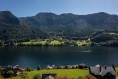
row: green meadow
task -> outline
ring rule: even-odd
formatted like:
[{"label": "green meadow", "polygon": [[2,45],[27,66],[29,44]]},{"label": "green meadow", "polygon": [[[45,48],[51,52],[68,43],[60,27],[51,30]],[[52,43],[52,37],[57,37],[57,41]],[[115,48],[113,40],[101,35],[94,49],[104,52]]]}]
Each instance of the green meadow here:
[{"label": "green meadow", "polygon": [[[26,72],[29,78],[27,79],[33,79],[34,76],[38,74],[40,75],[45,74],[50,74],[48,73],[52,74],[63,75],[68,76],[72,78],[76,79],[80,76],[84,76],[89,74],[89,71],[88,70],[74,69],[56,69],[52,70],[36,70],[28,72]],[[6,79],[21,79],[21,77],[19,76],[15,76],[17,77],[5,78]]]},{"label": "green meadow", "polygon": [[[43,74],[56,74],[60,76],[65,75],[63,76],[67,76],[74,79],[78,79],[80,76],[84,76],[83,77],[87,75],[89,75],[89,70],[79,69],[56,69],[52,70],[36,70],[28,72],[24,72],[27,73],[28,79],[33,79],[34,76],[38,74],[39,75],[41,76]],[[17,77],[5,78],[6,79],[23,79],[19,76],[15,76]],[[118,68],[116,68],[116,71],[118,77]]]}]

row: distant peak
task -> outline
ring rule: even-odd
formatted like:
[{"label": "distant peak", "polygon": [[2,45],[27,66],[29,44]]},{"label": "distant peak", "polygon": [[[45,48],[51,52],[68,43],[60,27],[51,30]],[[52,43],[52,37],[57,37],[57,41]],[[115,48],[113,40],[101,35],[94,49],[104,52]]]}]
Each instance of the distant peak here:
[{"label": "distant peak", "polygon": [[66,14],[71,15],[75,15],[72,13],[64,13],[60,15],[68,15]]},{"label": "distant peak", "polygon": [[107,15],[111,15],[105,12],[97,12],[99,13],[94,13],[97,14]]},{"label": "distant peak", "polygon": [[9,11],[0,11],[0,17],[16,17],[14,14]]},{"label": "distant peak", "polygon": [[97,12],[103,14],[107,14],[109,13],[103,12]]},{"label": "distant peak", "polygon": [[60,15],[75,15],[77,14],[69,13],[64,13],[62,14]]},{"label": "distant peak", "polygon": [[0,11],[0,14],[13,14],[9,11]]},{"label": "distant peak", "polygon": [[20,24],[19,19],[9,11],[0,11],[0,23],[9,24]]},{"label": "distant peak", "polygon": [[56,15],[56,14],[49,12],[41,12],[37,14],[36,15],[36,16],[43,15]]}]

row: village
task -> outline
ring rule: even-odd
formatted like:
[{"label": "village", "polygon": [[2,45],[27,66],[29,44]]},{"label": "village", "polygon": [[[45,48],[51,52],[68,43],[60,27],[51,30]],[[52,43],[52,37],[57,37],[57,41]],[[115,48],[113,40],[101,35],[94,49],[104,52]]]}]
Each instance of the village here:
[{"label": "village", "polygon": [[[89,73],[85,73],[87,74],[83,76],[79,76],[79,75],[78,73],[78,77],[77,79],[118,79],[117,76],[118,74],[117,69],[114,65],[110,66],[102,66],[98,64],[94,66],[89,67],[84,64],[81,64],[77,65],[53,65],[51,66],[47,65],[43,70],[40,65],[36,67],[38,68],[36,69],[34,69],[30,67],[26,67],[18,65],[14,66],[9,66],[11,65],[5,66],[0,66],[0,68],[1,74],[0,79],[75,79],[77,78],[75,78],[64,76],[64,73],[62,77],[62,75],[58,75],[62,73],[56,73],[56,71],[64,69],[63,70],[63,71],[66,70],[69,72],[71,70],[75,70],[75,69],[79,71],[85,71]],[[30,73],[34,71],[36,71],[40,73],[40,71],[44,71],[48,73],[43,73],[39,75],[37,74],[34,75],[33,78],[27,76],[29,75],[26,73]],[[49,72],[52,70],[54,71],[55,69],[55,72],[51,73],[53,72]],[[80,73],[82,72],[78,72]],[[18,77],[20,78],[17,78]]]}]

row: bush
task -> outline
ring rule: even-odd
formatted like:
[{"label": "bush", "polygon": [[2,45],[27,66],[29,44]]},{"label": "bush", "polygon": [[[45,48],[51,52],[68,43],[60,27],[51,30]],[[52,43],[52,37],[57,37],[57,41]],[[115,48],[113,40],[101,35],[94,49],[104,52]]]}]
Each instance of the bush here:
[{"label": "bush", "polygon": [[9,70],[6,75],[9,77],[13,76],[14,74],[15,73],[11,70]]},{"label": "bush", "polygon": [[34,76],[33,79],[41,79],[41,76],[38,74]]},{"label": "bush", "polygon": [[68,69],[68,66],[65,66],[65,69]]},{"label": "bush", "polygon": [[80,75],[78,79],[83,79],[82,75],[81,77]]},{"label": "bush", "polygon": [[41,70],[40,64],[37,68],[37,70]]},{"label": "bush", "polygon": [[29,78],[27,74],[28,73],[21,73],[20,75],[21,79],[29,79]]},{"label": "bush", "polygon": [[29,67],[28,67],[27,66],[26,71],[30,71],[28,72],[33,71],[33,68]]}]

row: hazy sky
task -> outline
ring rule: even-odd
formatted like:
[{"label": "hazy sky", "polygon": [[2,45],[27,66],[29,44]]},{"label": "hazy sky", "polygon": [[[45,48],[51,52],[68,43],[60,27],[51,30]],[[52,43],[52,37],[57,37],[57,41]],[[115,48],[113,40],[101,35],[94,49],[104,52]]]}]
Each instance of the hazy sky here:
[{"label": "hazy sky", "polygon": [[19,17],[24,16],[32,16],[40,12],[52,12],[57,14],[66,13],[82,14],[88,14],[100,12],[106,12],[112,14],[118,14],[118,0],[0,0],[0,11],[7,10],[11,11],[14,14]]}]

